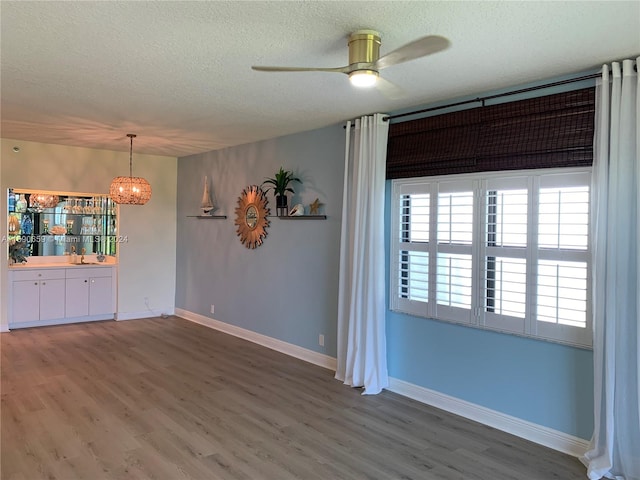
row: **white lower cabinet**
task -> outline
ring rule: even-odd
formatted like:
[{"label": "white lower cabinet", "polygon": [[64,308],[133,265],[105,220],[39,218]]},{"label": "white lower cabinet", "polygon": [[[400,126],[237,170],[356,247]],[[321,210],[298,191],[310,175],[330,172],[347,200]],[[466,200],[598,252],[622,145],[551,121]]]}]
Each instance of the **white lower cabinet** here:
[{"label": "white lower cabinet", "polygon": [[92,277],[89,281],[89,315],[93,315],[112,314],[116,312],[113,304],[112,279],[110,275],[109,277]]},{"label": "white lower cabinet", "polygon": [[71,318],[76,317],[110,314],[115,312],[113,303],[112,274],[111,268],[77,268],[67,270],[65,298],[66,308],[66,316]]},{"label": "white lower cabinet", "polygon": [[65,297],[65,301],[67,317],[72,318],[86,316],[89,314],[89,284],[87,278],[69,278],[66,280]]},{"label": "white lower cabinet", "polygon": [[65,302],[64,298],[65,288],[65,269],[48,269],[46,270],[37,270],[13,272],[12,285],[12,291],[13,323],[23,323],[61,319],[65,317]]},{"label": "white lower cabinet", "polygon": [[66,268],[50,268],[9,271],[10,304],[9,309],[9,328],[17,328],[113,318],[115,313],[115,293],[113,267],[70,267]]}]

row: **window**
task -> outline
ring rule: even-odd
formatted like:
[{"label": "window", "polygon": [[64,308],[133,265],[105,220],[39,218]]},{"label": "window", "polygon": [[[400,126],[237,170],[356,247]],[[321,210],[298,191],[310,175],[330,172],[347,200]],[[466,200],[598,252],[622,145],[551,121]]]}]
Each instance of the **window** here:
[{"label": "window", "polygon": [[415,315],[582,346],[591,346],[589,223],[590,169],[581,168],[474,174],[394,180],[392,198],[392,230],[391,309]]}]

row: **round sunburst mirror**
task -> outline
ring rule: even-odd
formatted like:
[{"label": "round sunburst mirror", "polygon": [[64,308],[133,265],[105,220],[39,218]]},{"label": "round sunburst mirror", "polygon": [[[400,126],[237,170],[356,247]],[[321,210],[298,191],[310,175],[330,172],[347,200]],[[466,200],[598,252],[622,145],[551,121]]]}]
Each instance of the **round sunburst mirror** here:
[{"label": "round sunburst mirror", "polygon": [[268,201],[265,193],[259,186],[253,185],[244,189],[238,199],[238,206],[235,211],[236,213],[235,225],[237,225],[237,233],[240,238],[241,243],[250,249],[254,249],[261,245],[267,234],[266,229],[269,225],[269,221],[267,217],[269,210],[267,206]]}]

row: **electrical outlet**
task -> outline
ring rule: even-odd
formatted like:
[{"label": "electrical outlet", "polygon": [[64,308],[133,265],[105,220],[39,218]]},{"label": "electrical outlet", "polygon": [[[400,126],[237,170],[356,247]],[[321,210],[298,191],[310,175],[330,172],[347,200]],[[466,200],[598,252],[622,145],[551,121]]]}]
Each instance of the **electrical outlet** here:
[{"label": "electrical outlet", "polygon": [[210,309],[210,313],[213,314],[215,313],[215,309],[214,304],[211,304]]},{"label": "electrical outlet", "polygon": [[324,346],[324,336],[325,335],[321,334],[320,333],[318,342],[320,346]]}]

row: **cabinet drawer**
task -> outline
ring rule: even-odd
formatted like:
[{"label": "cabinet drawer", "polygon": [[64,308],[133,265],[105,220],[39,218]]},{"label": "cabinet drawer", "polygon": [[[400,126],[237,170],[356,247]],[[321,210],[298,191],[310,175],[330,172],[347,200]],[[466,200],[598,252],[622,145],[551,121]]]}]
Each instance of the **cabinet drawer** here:
[{"label": "cabinet drawer", "polygon": [[43,269],[41,270],[31,270],[15,271],[11,272],[11,279],[14,281],[39,280],[54,279],[65,279],[65,269]]},{"label": "cabinet drawer", "polygon": [[107,277],[112,277],[112,267],[72,267],[67,269],[66,270],[66,278],[84,278]]}]

